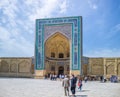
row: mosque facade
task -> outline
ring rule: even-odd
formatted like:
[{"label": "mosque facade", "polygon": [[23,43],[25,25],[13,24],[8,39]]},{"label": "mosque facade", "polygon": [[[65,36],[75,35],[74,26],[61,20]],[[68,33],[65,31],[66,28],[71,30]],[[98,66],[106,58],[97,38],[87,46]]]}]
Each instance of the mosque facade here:
[{"label": "mosque facade", "polygon": [[109,78],[111,75],[115,75],[120,76],[120,58],[118,57],[113,57],[108,58],[100,57],[93,57],[95,58],[89,57],[84,57],[82,54],[82,17],[80,16],[76,16],[74,17],[70,17],[54,18],[36,19],[36,25],[35,44],[35,53],[34,57],[0,57],[0,76],[3,77],[30,77],[39,78],[44,76],[47,74],[57,74],[55,75],[64,74],[71,74],[89,76],[103,76],[103,75]]},{"label": "mosque facade", "polygon": [[82,71],[81,69],[82,51],[82,18],[81,16],[78,16],[74,17],[68,17],[56,18],[38,19],[36,21],[36,35],[35,40],[36,38],[35,47],[35,76],[38,77],[42,76],[49,73],[53,73],[58,75],[61,74],[68,74],[72,73],[80,75]]}]

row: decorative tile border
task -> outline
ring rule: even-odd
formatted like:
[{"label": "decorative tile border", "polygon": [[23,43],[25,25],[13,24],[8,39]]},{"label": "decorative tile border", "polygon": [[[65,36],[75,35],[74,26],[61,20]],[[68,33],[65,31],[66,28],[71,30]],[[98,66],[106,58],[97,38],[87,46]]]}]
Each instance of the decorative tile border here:
[{"label": "decorative tile border", "polygon": [[[63,34],[64,34],[68,37],[70,37],[70,33],[71,33],[71,38],[69,38],[71,41],[71,57],[70,55],[71,62],[70,64],[71,70],[81,70],[82,48],[82,17],[80,16],[77,17],[72,17],[56,18],[41,19],[37,19],[36,22],[36,36],[35,40],[36,38],[35,45],[35,63],[36,61],[35,67],[36,65],[35,69],[38,70],[43,70],[44,68],[44,43],[46,39],[45,40],[44,36],[49,37],[43,34],[47,34],[45,33],[45,29],[44,29],[46,25],[53,26],[65,25],[70,24],[72,25],[72,31],[70,32],[67,34],[63,32]],[[50,35],[49,33],[48,35]],[[69,36],[67,36],[68,34]]]}]

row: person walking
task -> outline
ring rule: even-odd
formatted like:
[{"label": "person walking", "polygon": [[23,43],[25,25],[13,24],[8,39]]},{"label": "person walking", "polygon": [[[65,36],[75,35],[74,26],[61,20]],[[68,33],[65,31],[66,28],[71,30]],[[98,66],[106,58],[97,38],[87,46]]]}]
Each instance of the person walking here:
[{"label": "person walking", "polygon": [[85,83],[86,83],[88,79],[86,75],[84,79]]},{"label": "person walking", "polygon": [[60,73],[59,76],[60,82],[62,78],[62,75]]},{"label": "person walking", "polygon": [[82,88],[82,78],[79,78],[78,83],[78,90],[79,88],[81,92]]},{"label": "person walking", "polygon": [[65,77],[62,82],[62,87],[63,85],[64,89],[65,96],[69,96],[69,89],[70,83],[69,82],[69,78],[66,74]]},{"label": "person walking", "polygon": [[77,81],[75,80],[77,80],[73,74],[72,73],[71,84],[71,88],[72,96],[75,97],[75,95],[76,83]]}]

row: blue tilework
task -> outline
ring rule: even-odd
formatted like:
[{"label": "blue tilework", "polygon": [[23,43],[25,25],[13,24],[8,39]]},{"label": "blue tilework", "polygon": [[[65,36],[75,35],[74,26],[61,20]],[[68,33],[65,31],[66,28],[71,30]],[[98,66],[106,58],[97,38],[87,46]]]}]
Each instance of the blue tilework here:
[{"label": "blue tilework", "polygon": [[72,24],[72,29],[71,36],[72,34],[71,43],[71,54],[70,59],[72,60],[70,66],[72,70],[81,70],[82,49],[82,41],[81,39],[82,35],[81,37],[82,33],[81,27],[82,21],[81,22],[82,18],[83,17],[77,16],[76,17],[72,17],[56,18],[41,19],[37,19],[36,22],[36,36],[35,40],[36,38],[35,47],[35,62],[36,60],[35,69],[38,70],[43,70],[44,68],[44,39],[45,41],[44,36],[44,27],[45,25],[49,25],[53,26],[54,25],[59,25],[57,26],[64,24]]}]

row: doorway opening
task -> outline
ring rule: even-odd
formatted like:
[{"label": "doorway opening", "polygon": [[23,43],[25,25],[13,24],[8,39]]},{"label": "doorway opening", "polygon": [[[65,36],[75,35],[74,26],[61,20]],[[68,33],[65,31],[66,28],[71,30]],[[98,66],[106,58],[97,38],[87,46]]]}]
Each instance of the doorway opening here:
[{"label": "doorway opening", "polygon": [[58,69],[59,73],[58,71],[59,76],[61,73],[61,75],[64,74],[64,67],[62,66],[61,65]]},{"label": "doorway opening", "polygon": [[46,73],[53,72],[53,70],[48,68],[51,67],[52,67],[53,64],[55,64],[54,67],[55,69],[54,70],[55,74],[65,74],[69,73],[67,71],[67,66],[70,66],[70,42],[68,38],[66,36],[59,32],[56,32],[56,33],[52,35],[49,37],[48,38],[45,42],[45,48],[44,52],[45,56],[45,65]]}]

